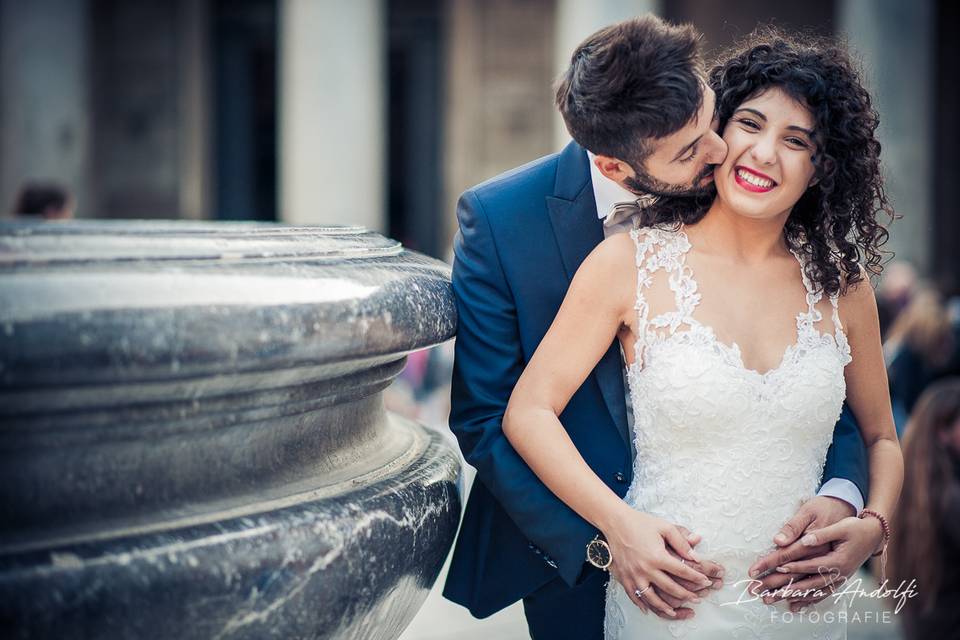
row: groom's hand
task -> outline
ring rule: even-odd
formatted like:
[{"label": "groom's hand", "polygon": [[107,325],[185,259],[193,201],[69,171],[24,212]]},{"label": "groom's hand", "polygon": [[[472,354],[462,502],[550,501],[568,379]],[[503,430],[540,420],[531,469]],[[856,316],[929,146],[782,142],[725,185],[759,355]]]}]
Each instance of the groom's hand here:
[{"label": "groom's hand", "polygon": [[[757,592],[772,592],[788,585],[791,591],[799,591],[805,589],[820,589],[820,593],[805,599],[805,604],[813,604],[830,595],[829,586],[837,580],[837,571],[831,570],[837,567],[839,559],[845,567],[853,561],[848,558],[838,558],[829,543],[805,544],[801,541],[807,532],[827,527],[856,514],[852,505],[836,498],[825,496],[817,496],[803,504],[796,514],[788,521],[773,538],[777,548],[759,559],[749,570],[750,576],[758,579],[760,583],[756,588]],[[790,562],[805,561],[805,565],[821,561],[822,570],[811,574],[783,570]],[[779,596],[764,596],[765,603],[771,604],[783,598]]]}]

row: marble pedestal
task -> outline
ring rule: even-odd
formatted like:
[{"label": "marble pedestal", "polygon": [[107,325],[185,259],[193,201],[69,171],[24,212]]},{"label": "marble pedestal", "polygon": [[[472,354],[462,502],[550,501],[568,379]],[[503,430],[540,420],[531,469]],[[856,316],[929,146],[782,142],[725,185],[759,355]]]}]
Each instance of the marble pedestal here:
[{"label": "marble pedestal", "polygon": [[453,540],[460,513],[458,456],[445,438],[384,411],[381,392],[402,369],[405,353],[451,339],[457,325],[447,266],[359,228],[290,227],[268,224],[105,221],[39,225],[0,224],[0,629],[10,638],[396,638],[412,618],[435,580]]}]

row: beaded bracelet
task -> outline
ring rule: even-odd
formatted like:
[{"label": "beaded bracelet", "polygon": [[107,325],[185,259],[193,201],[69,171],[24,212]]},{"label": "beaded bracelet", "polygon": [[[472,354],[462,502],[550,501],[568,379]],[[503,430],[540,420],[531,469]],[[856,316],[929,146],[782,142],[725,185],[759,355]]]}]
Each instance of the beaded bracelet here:
[{"label": "beaded bracelet", "polygon": [[862,519],[866,517],[874,517],[881,523],[883,538],[883,544],[881,549],[872,554],[871,558],[882,554],[885,550],[891,534],[889,524],[885,517],[876,511],[869,509],[864,509],[858,514],[858,518]]}]

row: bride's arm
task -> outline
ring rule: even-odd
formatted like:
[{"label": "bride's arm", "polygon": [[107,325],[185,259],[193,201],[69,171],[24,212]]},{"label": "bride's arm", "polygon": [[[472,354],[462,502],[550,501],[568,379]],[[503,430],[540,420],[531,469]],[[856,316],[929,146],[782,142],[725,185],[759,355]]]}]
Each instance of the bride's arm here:
[{"label": "bride's arm", "polygon": [[[889,386],[883,357],[876,298],[865,274],[864,279],[853,285],[841,301],[841,317],[846,322],[852,360],[845,370],[848,401],[857,418],[868,454],[869,470],[869,490],[866,508],[889,518],[895,509],[903,481],[903,459],[894,423],[889,392]],[[879,525],[872,517],[873,526]]]},{"label": "bride's arm", "polygon": [[632,263],[623,259],[628,249],[622,234],[602,243],[589,255],[578,269],[557,315],[520,377],[510,397],[503,421],[503,431],[513,446],[542,481],[572,509],[603,532],[612,528],[612,522],[629,507],[589,467],[560,423],[558,416],[610,346],[622,324],[635,281],[625,269]]},{"label": "bride's arm", "polygon": [[[587,257],[576,274],[556,318],[523,372],[510,398],[503,420],[503,431],[512,445],[545,485],[576,512],[603,532],[610,546],[613,559],[611,570],[629,594],[652,583],[675,598],[695,600],[695,595],[676,583],[667,573],[701,584],[710,580],[666,552],[667,544],[688,561],[698,561],[687,540],[673,524],[634,510],[601,480],[586,463],[560,422],[558,416],[607,350],[622,326],[630,322],[636,291],[633,240],[626,234],[619,234],[603,242]],[[649,590],[644,596],[645,600],[671,615],[672,609]]]}]

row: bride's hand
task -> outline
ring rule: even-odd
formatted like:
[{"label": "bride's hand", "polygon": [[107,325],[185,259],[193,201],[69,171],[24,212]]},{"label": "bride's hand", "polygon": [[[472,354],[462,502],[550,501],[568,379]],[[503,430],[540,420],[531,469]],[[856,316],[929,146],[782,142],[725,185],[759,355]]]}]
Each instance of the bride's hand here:
[{"label": "bride's hand", "polygon": [[[793,561],[820,558],[828,554],[831,550],[830,544],[822,544],[815,546],[808,546],[799,542],[805,533],[832,525],[855,513],[853,506],[838,498],[826,496],[817,496],[804,503],[793,517],[783,525],[772,541],[778,546],[756,561],[749,569],[749,575],[758,580],[757,585],[750,590],[755,595],[780,593],[782,588],[795,585],[802,581],[812,589],[823,587],[824,598],[829,592],[825,587],[834,575],[829,573],[813,575],[785,573],[775,571],[776,567],[781,567]],[[781,598],[776,595],[765,595],[764,602],[770,604]]]},{"label": "bride's hand", "polygon": [[[610,572],[623,587],[629,598],[642,609],[648,606],[674,619],[677,615],[675,609],[658,595],[657,590],[680,601],[697,603],[701,600],[696,594],[680,585],[675,579],[679,578],[704,587],[712,585],[709,577],[690,566],[686,562],[700,563],[699,559],[687,539],[678,527],[662,519],[631,509],[623,520],[604,534],[610,547],[613,561],[609,568]],[[669,549],[673,550],[679,558],[670,554]]]},{"label": "bride's hand", "polygon": [[789,562],[777,567],[776,571],[783,574],[808,574],[807,578],[791,585],[790,593],[812,592],[803,597],[787,598],[793,611],[797,611],[804,606],[821,600],[834,590],[841,587],[880,546],[883,540],[883,529],[879,521],[873,517],[861,519],[852,516],[826,527],[808,531],[801,539],[801,543],[810,547],[829,545],[829,551],[823,555]]},{"label": "bride's hand", "polygon": [[[699,563],[686,563],[696,570],[710,577],[713,583],[709,586],[703,586],[700,582],[695,583],[682,578],[674,578],[681,586],[703,598],[712,590],[719,590],[723,585],[724,568],[714,561],[704,560]],[[656,615],[664,619],[671,619],[682,620],[695,617],[695,610],[684,602],[658,590],[655,585],[651,590],[676,611],[676,617],[672,618],[659,610],[653,610]],[[700,536],[691,533],[682,526],[677,526],[685,536],[692,546],[696,547],[700,540]],[[640,608],[646,613],[648,609],[644,606]],[[676,554],[671,548],[671,556]]]}]

